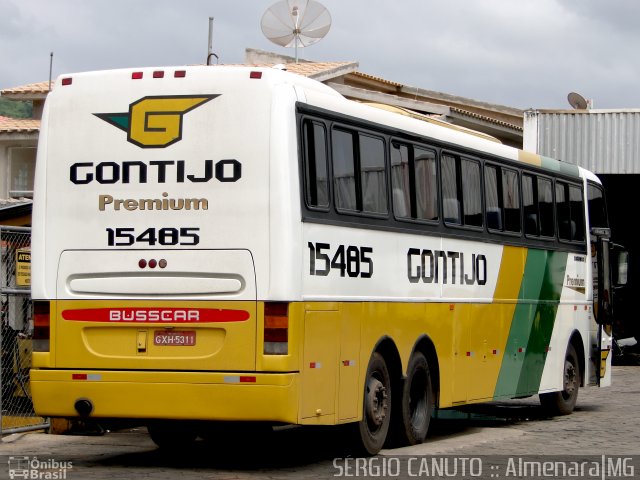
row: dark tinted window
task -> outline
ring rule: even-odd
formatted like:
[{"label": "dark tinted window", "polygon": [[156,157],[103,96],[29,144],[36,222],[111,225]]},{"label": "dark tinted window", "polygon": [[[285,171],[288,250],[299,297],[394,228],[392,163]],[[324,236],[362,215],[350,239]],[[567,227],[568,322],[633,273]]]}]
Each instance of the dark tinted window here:
[{"label": "dark tinted window", "polygon": [[332,153],[333,175],[333,187],[336,207],[339,209],[357,211],[357,197],[355,173],[355,161],[353,135],[351,132],[335,129],[332,133]]},{"label": "dark tinted window", "polygon": [[593,184],[588,184],[587,189],[589,216],[589,224],[590,228],[608,228],[609,226],[607,215],[604,193],[602,188]]},{"label": "dark tinted window", "polygon": [[521,233],[520,193],[519,188],[518,173],[514,170],[502,169],[502,184],[503,198],[504,220],[504,231]]},{"label": "dark tinted window", "polygon": [[462,191],[464,219],[464,225],[475,226],[483,226],[482,211],[481,180],[480,179],[480,166],[479,162],[463,159],[462,158],[461,163]]},{"label": "dark tinted window", "polygon": [[377,213],[388,213],[387,203],[385,159],[384,144],[381,138],[360,134],[359,139],[360,168],[361,176],[362,200],[362,209],[364,212]]},{"label": "dark tinted window", "polygon": [[569,200],[567,197],[567,190],[568,186],[562,182],[556,182],[556,213],[558,225],[558,235],[560,239],[567,240],[571,240],[572,236],[572,228],[570,216],[570,207]]},{"label": "dark tinted window", "polygon": [[572,241],[585,241],[584,209],[584,203],[582,193],[582,189],[573,185],[569,185],[570,216],[572,228]]},{"label": "dark tinted window", "polygon": [[551,237],[555,236],[553,197],[552,182],[548,179],[538,177],[538,204],[540,223],[540,236]]},{"label": "dark tinted window", "polygon": [[525,174],[522,177],[522,190],[524,215],[525,235],[536,236],[539,234],[538,221],[538,214],[537,195],[535,177]]},{"label": "dark tinted window", "polygon": [[444,155],[442,158],[442,184],[443,210],[444,222],[452,224],[461,224],[462,217],[461,212],[461,208],[458,189],[458,176],[456,168],[456,160],[453,156]]},{"label": "dark tinted window", "polygon": [[485,169],[485,195],[487,228],[495,230],[502,230],[503,227],[502,222],[502,209],[499,201],[498,170],[496,167],[488,166]]},{"label": "dark tinted window", "polygon": [[326,133],[324,125],[318,122],[314,122],[306,119],[303,126],[304,143],[305,149],[306,201],[308,206],[315,207],[328,207],[329,202],[328,187],[326,137]]}]

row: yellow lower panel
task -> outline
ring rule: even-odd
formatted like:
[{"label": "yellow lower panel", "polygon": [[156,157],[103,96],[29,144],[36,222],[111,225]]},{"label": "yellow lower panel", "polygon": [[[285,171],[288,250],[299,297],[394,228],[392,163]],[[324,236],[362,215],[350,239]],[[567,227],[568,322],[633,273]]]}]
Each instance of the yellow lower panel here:
[{"label": "yellow lower panel", "polygon": [[[89,399],[94,407],[91,417],[110,418],[229,420],[269,421],[291,423],[296,423],[298,419],[298,374],[266,374],[179,372],[126,372],[55,370],[36,370],[31,370],[31,384],[35,409],[39,415],[55,417],[73,417],[78,415],[74,408],[77,399]],[[248,383],[240,383],[239,379],[246,376],[256,379]],[[87,379],[74,380],[73,375],[82,376],[87,375]]]}]

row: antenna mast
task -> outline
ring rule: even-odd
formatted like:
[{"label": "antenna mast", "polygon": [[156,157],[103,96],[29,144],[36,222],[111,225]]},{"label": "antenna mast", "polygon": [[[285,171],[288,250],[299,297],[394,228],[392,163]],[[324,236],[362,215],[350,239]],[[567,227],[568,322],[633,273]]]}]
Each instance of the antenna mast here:
[{"label": "antenna mast", "polygon": [[212,48],[213,44],[213,25],[214,17],[209,17],[209,21],[208,44],[208,51],[206,65],[211,65],[210,60],[211,62],[211,57],[214,56],[219,61],[219,57],[214,53],[213,52]]}]

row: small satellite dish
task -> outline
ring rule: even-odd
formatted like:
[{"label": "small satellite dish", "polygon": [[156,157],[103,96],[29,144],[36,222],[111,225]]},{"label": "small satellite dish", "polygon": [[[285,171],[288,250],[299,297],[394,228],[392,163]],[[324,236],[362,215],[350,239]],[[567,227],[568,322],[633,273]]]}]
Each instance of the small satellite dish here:
[{"label": "small satellite dish", "polygon": [[571,106],[575,109],[588,109],[588,103],[586,99],[581,95],[575,92],[570,92],[568,95],[568,101]]},{"label": "small satellite dish", "polygon": [[271,41],[283,47],[295,47],[295,54],[296,64],[298,61],[298,46],[305,47],[314,44],[327,35],[331,25],[331,16],[327,9],[321,4],[313,0],[282,0],[269,7],[263,15],[261,22],[261,27],[264,35]]}]

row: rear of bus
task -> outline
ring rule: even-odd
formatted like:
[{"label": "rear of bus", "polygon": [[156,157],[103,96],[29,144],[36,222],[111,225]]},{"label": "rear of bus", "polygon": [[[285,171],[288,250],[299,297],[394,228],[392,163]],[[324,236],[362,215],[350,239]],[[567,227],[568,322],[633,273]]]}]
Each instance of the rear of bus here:
[{"label": "rear of bus", "polygon": [[[286,272],[289,266],[270,253],[272,242],[289,258],[291,252],[269,225],[277,225],[280,232],[291,230],[289,210],[300,204],[287,196],[298,181],[297,172],[287,172],[286,163],[296,164],[295,153],[295,89],[287,83],[287,74],[276,70],[217,67],[192,67],[95,72],[61,77],[47,100],[38,151],[33,229],[34,368],[30,376],[35,409],[41,416],[107,419],[168,419],[241,420],[297,422],[298,385],[296,345],[289,343],[288,303],[258,301],[292,292],[285,280],[270,288],[270,264],[278,262],[278,272]],[[278,141],[272,140],[272,125],[284,132]],[[280,166],[269,165],[274,154],[280,157]]]}]

